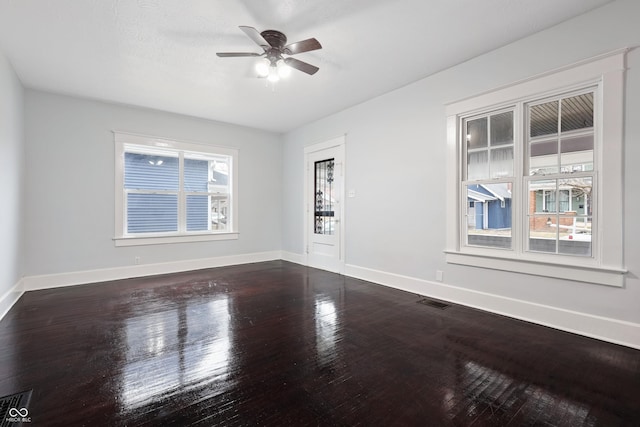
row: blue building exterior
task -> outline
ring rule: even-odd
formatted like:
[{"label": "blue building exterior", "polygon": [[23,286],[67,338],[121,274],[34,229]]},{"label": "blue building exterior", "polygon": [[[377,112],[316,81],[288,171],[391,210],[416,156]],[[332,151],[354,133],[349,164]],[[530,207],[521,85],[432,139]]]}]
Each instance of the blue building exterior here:
[{"label": "blue building exterior", "polygon": [[487,184],[483,185],[468,185],[468,202],[471,207],[472,202],[475,215],[475,221],[473,221],[476,229],[502,229],[511,227],[511,205],[512,201],[511,194],[506,184]]}]

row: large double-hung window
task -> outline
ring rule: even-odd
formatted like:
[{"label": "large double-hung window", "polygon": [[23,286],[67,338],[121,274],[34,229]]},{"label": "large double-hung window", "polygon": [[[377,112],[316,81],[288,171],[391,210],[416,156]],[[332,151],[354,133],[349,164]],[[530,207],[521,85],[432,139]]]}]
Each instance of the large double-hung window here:
[{"label": "large double-hung window", "polygon": [[588,61],[452,104],[448,106],[448,193],[447,262],[617,286],[622,286],[625,272],[622,263],[622,138],[624,51]]},{"label": "large double-hung window", "polygon": [[126,134],[116,132],[116,245],[132,245],[226,239],[237,238],[236,204],[237,194],[235,173],[237,169],[237,150],[233,149]]}]

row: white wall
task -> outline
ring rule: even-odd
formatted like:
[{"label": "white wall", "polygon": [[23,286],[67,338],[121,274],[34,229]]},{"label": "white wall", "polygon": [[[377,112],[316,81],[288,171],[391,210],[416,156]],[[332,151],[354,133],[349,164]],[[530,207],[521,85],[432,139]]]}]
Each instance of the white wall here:
[{"label": "white wall", "polygon": [[[25,191],[26,205],[25,216],[26,276],[34,276],[133,266],[135,257],[139,256],[143,265],[255,253],[280,250],[281,244],[281,151],[279,134],[151,110],[79,99],[27,89],[25,101],[25,129],[27,166]],[[114,247],[114,146],[112,130],[117,130],[181,140],[239,148],[239,240],[128,247]]]},{"label": "white wall", "polygon": [[[303,237],[303,147],[346,133],[346,190],[356,189],[356,197],[346,199],[346,216],[345,221],[347,270],[368,277],[381,277],[389,284],[441,297],[475,294],[479,302],[487,293],[495,300],[500,299],[507,313],[519,315],[509,311],[509,304],[560,309],[554,312],[571,316],[574,311],[597,322],[600,317],[617,322],[629,331],[640,331],[640,222],[637,217],[640,210],[640,169],[637,165],[640,158],[640,67],[640,48],[628,53],[625,135],[625,235],[624,256],[629,273],[624,289],[446,264],[443,252],[445,245],[445,182],[446,137],[445,104],[622,47],[640,45],[640,3],[636,0],[619,0],[611,4],[382,96],[292,131],[284,136],[283,159],[284,210],[283,251],[302,255]],[[443,270],[445,286],[434,283],[436,270]],[[607,331],[596,331],[593,336],[605,336]],[[640,333],[633,343],[640,343]],[[521,313],[521,318],[533,318]],[[565,325],[565,329],[580,329]]]},{"label": "white wall", "polygon": [[[356,197],[346,199],[346,260],[348,274],[365,276],[389,285],[499,311],[493,303],[514,307],[504,313],[545,323],[539,314],[549,312],[549,325],[640,346],[640,221],[635,220],[640,209],[639,170],[640,148],[640,49],[628,53],[625,137],[625,260],[629,273],[623,289],[446,264],[443,252],[445,245],[445,104],[622,47],[640,45],[640,27],[635,22],[640,13],[640,1],[620,0],[572,20],[372,100],[310,124],[282,136],[266,132],[161,112],[91,101],[30,90],[26,91],[23,111],[22,88],[8,63],[0,57],[0,163],[0,176],[8,189],[1,215],[0,266],[0,298],[23,274],[32,277],[132,266],[137,255],[144,265],[282,250],[301,260],[303,241],[303,147],[347,133],[346,190],[356,190]],[[116,248],[111,240],[114,235],[114,156],[112,129],[240,148],[240,240],[154,246]],[[565,318],[573,316],[574,326],[582,320],[593,321],[587,328],[573,327]],[[444,284],[434,283],[436,269],[444,271]],[[623,332],[608,334],[605,328],[611,324]],[[20,229],[25,243],[21,250]],[[23,139],[26,163],[23,168]]]},{"label": "white wall", "polygon": [[19,282],[23,272],[21,233],[22,223],[22,192],[24,168],[23,104],[24,90],[11,65],[0,51],[0,181],[2,185],[2,207],[0,211],[0,319],[4,312],[15,300],[12,290]]}]

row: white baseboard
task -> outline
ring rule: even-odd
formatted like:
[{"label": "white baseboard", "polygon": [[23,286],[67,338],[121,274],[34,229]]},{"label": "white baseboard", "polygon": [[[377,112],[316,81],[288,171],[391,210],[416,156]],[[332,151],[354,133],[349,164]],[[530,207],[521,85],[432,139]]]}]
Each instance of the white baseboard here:
[{"label": "white baseboard", "polygon": [[345,275],[402,290],[451,302],[518,319],[593,338],[638,349],[640,349],[640,324],[612,319],[525,301],[448,285],[441,283],[390,273],[352,265],[346,265]]},{"label": "white baseboard", "polygon": [[23,277],[24,291],[28,291],[108,281],[139,277],[173,273],[210,268],[268,261],[281,259],[281,251],[245,254],[161,263],[136,265],[56,274]]},{"label": "white baseboard", "polygon": [[[431,297],[515,318],[633,348],[640,349],[640,324],[612,319],[477,291],[425,280],[347,264],[345,268],[345,275],[417,294]],[[0,297],[0,321],[25,291],[27,291],[92,283],[218,267],[276,260],[280,259],[306,266],[306,259],[305,255],[282,251],[266,252],[153,264],[148,264],[56,274],[24,277],[11,289]]]},{"label": "white baseboard", "polygon": [[291,262],[307,266],[306,257],[304,254],[300,254],[288,252],[286,251],[282,251],[281,256],[282,260]]},{"label": "white baseboard", "polygon": [[4,295],[0,296],[0,320],[2,320],[12,307],[17,302],[24,292],[24,282],[21,278],[12,288],[7,291]]}]

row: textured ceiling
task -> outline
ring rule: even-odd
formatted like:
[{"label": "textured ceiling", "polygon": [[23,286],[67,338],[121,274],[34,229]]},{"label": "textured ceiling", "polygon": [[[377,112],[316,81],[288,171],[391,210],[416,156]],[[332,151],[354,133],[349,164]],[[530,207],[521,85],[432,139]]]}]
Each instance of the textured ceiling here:
[{"label": "textured ceiling", "polygon": [[[284,132],[407,84],[607,3],[612,0],[350,0],[0,0],[0,49],[11,62],[24,85],[30,88],[152,108],[280,132]],[[261,51],[237,26],[253,26],[259,30],[276,29],[286,33],[290,43],[315,36],[323,46],[322,50],[298,54],[296,58],[321,67],[313,77],[294,70],[290,78],[272,87],[254,75],[254,58],[217,58],[217,51]]]}]

